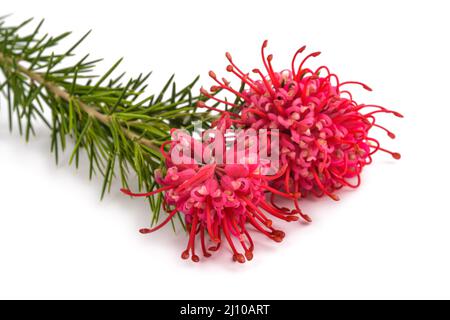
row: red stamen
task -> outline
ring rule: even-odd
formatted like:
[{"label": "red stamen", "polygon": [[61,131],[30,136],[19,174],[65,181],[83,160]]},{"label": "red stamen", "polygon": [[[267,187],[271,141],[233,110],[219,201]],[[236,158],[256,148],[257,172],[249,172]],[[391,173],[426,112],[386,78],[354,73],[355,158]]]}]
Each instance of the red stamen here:
[{"label": "red stamen", "polygon": [[272,86],[270,84],[259,69],[253,69],[253,72],[259,74],[266,88],[271,95],[272,96],[274,96],[275,92],[273,90]]},{"label": "red stamen", "polygon": [[313,175],[316,182],[319,188],[327,195],[331,198],[336,201],[339,201],[339,197],[335,194],[330,193],[323,185],[318,176],[317,172],[314,170],[312,170]]},{"label": "red stamen", "polygon": [[285,212],[285,214],[288,214],[290,211],[291,210],[285,207],[279,207],[275,202],[275,196],[276,196],[275,194],[271,194],[270,197],[270,201],[272,206],[278,210],[281,211]]},{"label": "red stamen", "polygon": [[317,69],[316,70],[314,73],[317,75],[319,75],[321,70],[323,69],[326,70],[327,74],[328,74],[327,77],[327,79],[330,75],[331,77],[331,74],[330,69],[326,66],[322,66]]},{"label": "red stamen", "polygon": [[[234,108],[237,108],[238,106],[234,104],[224,100],[219,99],[212,95],[206,90],[203,88],[200,89],[201,93],[210,99],[212,99],[216,101],[230,106]],[[220,112],[224,112],[223,110],[217,109],[214,110],[212,107],[209,107],[205,105],[202,107],[208,108],[212,110]]]},{"label": "red stamen", "polygon": [[387,133],[390,138],[394,139],[396,138],[395,134],[384,127],[380,125],[374,123],[373,126],[377,127],[383,130]]},{"label": "red stamen", "polygon": [[371,116],[378,113],[389,113],[394,115],[399,118],[403,118],[405,117],[401,114],[395,111],[387,110],[376,110],[378,111],[374,111],[367,114],[364,116]]},{"label": "red stamen", "polygon": [[381,152],[382,151],[391,155],[394,159],[399,160],[401,159],[401,154],[396,152],[393,152],[383,148],[380,147],[378,148]]},{"label": "red stamen", "polygon": [[312,57],[316,57],[320,55],[322,53],[320,52],[313,52],[305,57],[301,63],[298,69],[298,71],[296,75],[296,80],[298,81],[300,80],[302,75],[301,76],[301,71],[303,66],[308,59]]},{"label": "red stamen", "polygon": [[365,90],[369,91],[373,91],[370,87],[365,84],[361,82],[355,81],[346,81],[348,82],[343,82],[338,86],[340,87],[344,85],[350,84],[354,84],[362,86]]},{"label": "red stamen", "polygon": [[233,66],[232,65],[228,65],[226,69],[227,71],[232,73],[236,76],[243,82],[248,85],[254,90],[257,92],[262,93],[262,92],[253,82],[249,77],[248,74],[244,75],[242,75],[238,73],[235,71]]},{"label": "red stamen", "polygon": [[154,228],[145,228],[138,230],[143,234],[148,234],[156,231],[160,229],[166,225],[173,217],[177,212],[177,209],[174,209],[169,215],[161,224]]},{"label": "red stamen", "polygon": [[167,141],[166,141],[162,143],[160,147],[160,151],[163,156],[165,159],[169,159],[169,155],[166,153],[164,149],[166,145],[172,144],[173,141],[169,141],[171,140]]},{"label": "red stamen", "polygon": [[267,60],[268,66],[270,70],[270,75],[271,73],[273,77],[272,81],[275,86],[276,87],[280,87],[280,84],[276,76],[272,66],[273,55],[271,53],[269,56],[268,54]]},{"label": "red stamen", "polygon": [[191,227],[190,237],[187,250],[190,248],[192,253],[192,261],[195,262],[199,262],[199,258],[195,253],[195,241],[197,228],[198,218],[198,211],[197,211],[194,213],[193,220]]},{"label": "red stamen", "polygon": [[245,259],[243,255],[237,251],[231,238],[228,227],[228,220],[225,216],[222,222],[222,226],[226,239],[230,246],[233,252],[233,260],[238,262],[241,263],[245,263]]},{"label": "red stamen", "polygon": [[275,76],[273,73],[272,69],[269,67],[268,60],[266,61],[265,53],[264,52],[267,46],[268,42],[269,41],[265,40],[261,48],[261,54],[263,62],[263,63],[267,71],[272,83],[275,83],[276,79],[275,80]]},{"label": "red stamen", "polygon": [[248,108],[244,110],[243,111],[242,117],[246,120],[248,120],[247,113],[250,113],[255,114],[263,118],[267,119],[267,114],[255,108]]},{"label": "red stamen", "polygon": [[269,191],[274,194],[281,196],[285,198],[292,199],[297,198],[300,196],[297,194],[286,193],[273,188],[269,186],[263,185],[260,187],[262,188]]},{"label": "red stamen", "polygon": [[204,229],[206,229],[202,226],[200,230],[201,244],[202,251],[204,256],[208,258],[209,257],[212,255],[207,251],[205,241],[205,234]]},{"label": "red stamen", "polygon": [[[238,71],[240,75],[236,74],[238,77],[242,79],[243,78],[248,77],[248,74],[245,73],[238,67],[236,65],[233,61],[230,53],[227,52],[226,55],[227,58],[233,68]],[[252,82],[254,85],[254,82],[252,80],[248,78],[248,80]],[[229,72],[228,68],[227,66],[227,72],[228,70]]]},{"label": "red stamen", "polygon": [[[303,212],[300,208],[298,199],[294,199],[294,205],[298,213],[306,222],[311,223],[312,221],[311,217],[308,215],[303,213]],[[297,184],[295,184],[294,190],[297,194],[298,193],[299,185]]]},{"label": "red stamen", "polygon": [[197,107],[201,108],[205,108],[209,110],[218,112],[222,114],[227,114],[228,112],[217,108],[211,107],[205,104],[206,103],[202,101],[198,101],[200,102],[197,102]]},{"label": "red stamen", "polygon": [[218,77],[213,77],[214,81],[218,83],[220,87],[221,88],[222,88],[229,91],[230,92],[243,99],[245,99],[245,97],[239,92],[235,90],[229,86],[229,82],[224,78],[222,78],[222,82],[221,82],[216,78]]},{"label": "red stamen", "polygon": [[374,145],[369,145],[369,147],[375,149],[369,153],[369,155],[373,155],[375,153],[380,149],[380,145],[379,141],[373,138],[367,137],[366,136],[366,140],[370,141],[375,143],[375,147]]},{"label": "red stamen", "polygon": [[258,220],[260,220],[263,224],[269,228],[272,226],[272,220],[268,219],[266,215],[254,204],[248,199],[244,197],[240,198],[243,199],[247,204],[247,206],[251,208],[253,213]]},{"label": "red stamen", "polygon": [[244,236],[242,231],[237,224],[237,223],[234,218],[231,221],[233,227],[239,235],[239,237],[238,238],[241,245],[244,250],[245,254],[245,256],[247,259],[249,261],[253,259],[253,255],[245,243],[243,239]]},{"label": "red stamen", "polygon": [[291,170],[288,166],[286,174],[284,178],[284,183],[286,192],[290,192],[290,178]]},{"label": "red stamen", "polygon": [[295,63],[295,61],[298,55],[302,53],[303,53],[306,48],[306,46],[304,46],[299,49],[298,49],[293,57],[291,64],[292,74],[294,79],[296,78]]},{"label": "red stamen", "polygon": [[274,216],[280,219],[290,222],[294,221],[298,221],[298,216],[292,215],[282,215],[285,213],[279,211],[275,208],[264,202],[260,202],[259,205],[265,210]]},{"label": "red stamen", "polygon": [[150,192],[144,193],[134,193],[127,189],[122,188],[120,191],[125,194],[134,197],[147,197],[163,192],[175,188],[172,186],[165,186],[163,187],[158,189]]},{"label": "red stamen", "polygon": [[215,234],[214,238],[220,239],[216,246],[210,247],[209,246],[209,250],[214,252],[219,250],[220,247],[222,242],[221,241],[221,234],[219,228],[219,222],[217,219],[214,224],[215,228]]},{"label": "red stamen", "polygon": [[260,175],[250,174],[251,177],[255,178],[264,179],[262,180],[272,181],[277,179],[281,177],[285,174],[286,170],[288,167],[288,165],[286,163],[275,175],[271,176],[266,176]]},{"label": "red stamen", "polygon": [[[272,235],[261,227],[250,213],[248,216],[247,216],[251,224],[259,231],[268,237],[272,239]],[[251,212],[250,210],[249,212]]]},{"label": "red stamen", "polygon": [[210,201],[208,198],[208,201],[206,205],[206,209],[207,225],[208,232],[210,237],[213,242],[219,242],[220,240],[214,237],[214,234],[212,230],[211,217],[211,210],[210,205]]},{"label": "red stamen", "polygon": [[[246,229],[244,223],[246,222],[242,221],[241,224],[241,228],[243,232],[247,238],[248,241],[250,245],[248,249],[251,253],[254,249],[254,244],[252,239],[250,235]],[[248,260],[252,260],[250,259],[247,257]]]},{"label": "red stamen", "polygon": [[192,187],[202,183],[207,180],[212,176],[214,175],[214,173],[216,165],[212,164],[213,165],[207,165],[203,167],[198,171],[196,175],[189,179],[185,181],[179,186],[177,187],[176,192],[180,193],[181,192],[185,190],[187,188],[192,188]]}]

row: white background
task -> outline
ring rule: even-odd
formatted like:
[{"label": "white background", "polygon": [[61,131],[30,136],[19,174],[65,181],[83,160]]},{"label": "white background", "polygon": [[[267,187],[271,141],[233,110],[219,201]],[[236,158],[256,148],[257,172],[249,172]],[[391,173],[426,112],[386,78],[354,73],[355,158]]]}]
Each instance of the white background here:
[{"label": "white background", "polygon": [[450,266],[449,153],[450,123],[448,14],[447,1],[225,1],[220,5],[210,1],[15,1],[2,1],[1,13],[14,13],[11,23],[33,16],[48,19],[44,29],[52,34],[72,29],[77,37],[92,28],[94,32],[79,52],[105,58],[108,65],[121,56],[127,57],[122,68],[134,75],[147,70],[155,70],[151,83],[156,90],[171,73],[176,71],[179,83],[186,83],[199,73],[203,83],[210,84],[207,74],[209,68],[221,73],[226,64],[224,53],[228,49],[243,68],[261,67],[259,49],[263,39],[268,39],[278,69],[289,67],[292,54],[303,44],[309,45],[310,50],[321,50],[324,54],[317,60],[327,65],[343,79],[364,81],[376,90],[370,94],[354,88],[359,101],[380,104],[406,114],[404,120],[383,116],[383,122],[397,133],[398,138],[392,141],[380,132],[380,138],[386,147],[402,153],[402,161],[395,161],[385,154],[378,154],[373,165],[364,170],[362,187],[355,191],[344,191],[338,204],[330,200],[304,201],[303,206],[315,221],[309,226],[294,223],[284,227],[288,234],[283,244],[275,244],[258,237],[254,261],[242,265],[232,263],[229,252],[223,251],[209,260],[194,265],[179,258],[188,238],[182,233],[174,234],[170,228],[149,236],[141,236],[136,230],[149,224],[150,214],[144,200],[125,197],[119,193],[117,183],[105,201],[99,202],[101,184],[97,179],[89,183],[86,165],[78,171],[67,165],[67,156],[59,167],[54,164],[48,132],[40,125],[36,137],[28,144],[16,133],[8,133],[4,103],[0,111],[0,298],[179,298],[228,299],[253,298],[289,299],[312,298],[450,298]]}]

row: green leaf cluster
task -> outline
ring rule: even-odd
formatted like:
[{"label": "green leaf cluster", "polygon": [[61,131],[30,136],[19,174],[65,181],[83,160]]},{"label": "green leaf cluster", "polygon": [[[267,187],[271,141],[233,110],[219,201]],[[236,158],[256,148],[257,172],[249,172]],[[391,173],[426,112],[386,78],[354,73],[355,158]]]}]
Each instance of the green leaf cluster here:
[{"label": "green leaf cluster", "polygon": [[[162,167],[163,159],[159,149],[162,143],[169,139],[171,128],[191,128],[193,122],[199,120],[206,126],[215,117],[208,112],[196,110],[197,101],[206,99],[191,92],[199,77],[179,90],[172,75],[161,91],[156,94],[146,95],[147,81],[151,73],[141,74],[137,77],[124,80],[125,74],[116,75],[116,71],[122,59],[113,64],[109,70],[100,76],[95,76],[94,71],[101,59],[90,59],[89,55],[76,59],[75,50],[88,37],[89,32],[66,50],[59,50],[61,41],[69,36],[69,31],[53,37],[48,34],[41,34],[43,20],[28,32],[32,18],[16,26],[7,26],[4,16],[0,20],[0,69],[4,77],[0,80],[0,91],[3,96],[8,113],[10,131],[16,126],[20,133],[28,141],[35,132],[35,120],[42,121],[51,131],[51,149],[58,163],[62,151],[66,150],[68,146],[67,139],[74,139],[75,145],[71,151],[70,162],[78,167],[82,151],[88,156],[90,177],[99,176],[103,178],[101,198],[110,190],[114,178],[119,178],[124,188],[128,188],[131,175],[137,177],[139,191],[151,191],[157,188],[154,177],[156,171]],[[153,215],[153,223],[158,221],[162,203],[161,195],[148,198]]]}]

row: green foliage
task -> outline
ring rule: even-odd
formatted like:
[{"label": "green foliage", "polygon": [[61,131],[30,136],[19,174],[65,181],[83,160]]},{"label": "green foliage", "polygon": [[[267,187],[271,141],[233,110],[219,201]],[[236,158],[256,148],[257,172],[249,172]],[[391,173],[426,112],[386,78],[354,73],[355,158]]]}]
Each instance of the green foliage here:
[{"label": "green foliage", "polygon": [[[110,190],[113,178],[119,178],[124,188],[128,188],[130,175],[136,175],[140,190],[150,191],[155,189],[154,172],[162,166],[162,157],[158,147],[169,138],[170,128],[190,127],[193,121],[200,120],[205,124],[214,117],[207,112],[197,112],[196,103],[201,97],[192,95],[192,88],[196,84],[198,77],[181,90],[177,89],[173,76],[168,80],[160,93],[147,96],[143,96],[150,73],[123,82],[124,74],[114,77],[114,72],[122,60],[117,61],[105,74],[99,77],[94,76],[93,72],[99,60],[91,60],[88,55],[74,62],[74,51],[85,39],[89,32],[66,51],[59,52],[56,47],[71,33],[63,33],[57,36],[41,35],[42,20],[32,31],[22,35],[22,30],[32,21],[30,19],[17,26],[5,26],[5,18],[0,18],[0,68],[4,76],[0,83],[0,91],[4,96],[8,112],[10,131],[16,125],[20,133],[28,141],[35,132],[34,128],[35,120],[43,121],[51,131],[51,148],[57,163],[61,152],[67,148],[67,138],[75,139],[75,146],[71,152],[70,162],[78,167],[82,149],[88,156],[90,167],[90,178],[96,175],[103,177],[102,197]],[[153,223],[157,222],[160,213],[161,195],[148,198],[153,214]]]}]

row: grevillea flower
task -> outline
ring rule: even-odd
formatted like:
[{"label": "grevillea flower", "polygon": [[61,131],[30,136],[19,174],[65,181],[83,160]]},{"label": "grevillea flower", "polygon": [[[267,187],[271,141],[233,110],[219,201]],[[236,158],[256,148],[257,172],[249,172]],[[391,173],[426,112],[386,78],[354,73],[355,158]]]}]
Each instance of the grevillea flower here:
[{"label": "grevillea flower", "polygon": [[[287,168],[283,175],[271,183],[289,193],[301,193],[303,197],[311,194],[319,197],[325,195],[337,200],[336,190],[344,186],[355,188],[359,186],[361,181],[361,173],[364,167],[372,162],[372,155],[379,150],[388,153],[395,159],[400,159],[400,154],[382,148],[377,140],[369,135],[371,128],[378,128],[384,130],[390,138],[395,138],[394,134],[376,122],[376,115],[382,113],[391,114],[398,117],[403,117],[400,113],[375,105],[358,104],[352,97],[351,93],[344,89],[350,85],[361,85],[364,89],[372,91],[367,85],[355,81],[340,82],[338,76],[330,72],[328,67],[322,66],[313,71],[305,66],[306,60],[318,56],[321,52],[314,52],[306,56],[297,68],[296,59],[306,48],[300,48],[294,55],[290,68],[276,73],[272,65],[273,55],[265,55],[266,41],[262,45],[261,54],[265,69],[265,74],[257,68],[253,70],[255,77],[250,77],[249,73],[243,72],[234,62],[230,54],[226,53],[229,64],[226,70],[241,80],[245,86],[245,90],[237,90],[231,87],[229,82],[226,78],[219,79],[214,72],[210,71],[209,75],[216,83],[209,92],[202,88],[202,94],[225,105],[236,112],[222,111],[223,119],[227,119],[236,125],[254,129],[269,128],[280,129],[281,161]],[[235,104],[211,94],[220,89],[224,89],[237,97]],[[210,108],[201,101],[198,106]]]},{"label": "grevillea flower", "polygon": [[163,207],[168,213],[167,218],[155,228],[145,228],[140,230],[144,235],[155,231],[166,225],[177,213],[181,213],[184,217],[189,234],[188,244],[181,256],[184,260],[190,258],[195,262],[199,261],[196,247],[199,238],[203,256],[209,257],[211,252],[218,250],[223,242],[227,243],[233,254],[233,260],[242,263],[253,258],[254,244],[248,228],[250,225],[256,230],[276,242],[281,242],[285,235],[283,231],[275,229],[269,216],[288,221],[295,221],[299,219],[297,210],[290,210],[286,208],[280,208],[273,204],[267,202],[265,194],[271,192],[290,198],[296,195],[285,194],[269,186],[269,180],[278,178],[285,171],[285,167],[276,176],[264,176],[260,174],[260,164],[225,164],[215,163],[213,157],[204,156],[200,152],[202,159],[198,159],[199,152],[180,156],[181,161],[174,161],[172,155],[179,152],[183,146],[190,145],[190,150],[198,150],[207,148],[204,144],[196,140],[189,135],[180,132],[164,145],[170,145],[170,149],[167,154],[163,144],[161,151],[166,159],[166,174],[157,173],[156,180],[161,188],[152,192],[141,194],[136,194],[126,190],[121,190],[126,194],[133,196],[142,196],[147,197],[162,192],[164,193]]}]

